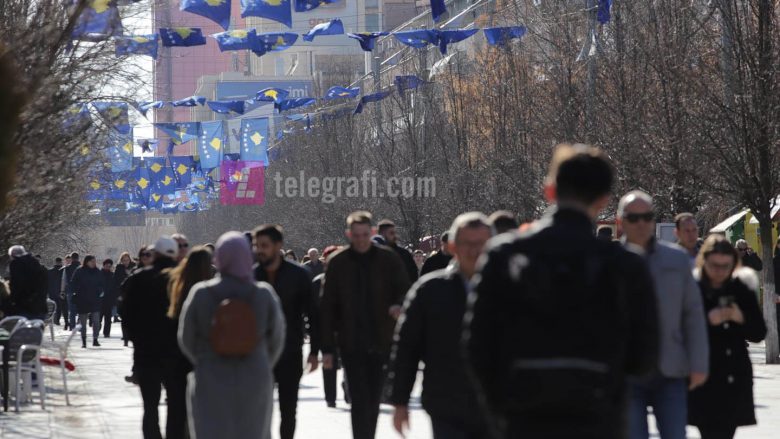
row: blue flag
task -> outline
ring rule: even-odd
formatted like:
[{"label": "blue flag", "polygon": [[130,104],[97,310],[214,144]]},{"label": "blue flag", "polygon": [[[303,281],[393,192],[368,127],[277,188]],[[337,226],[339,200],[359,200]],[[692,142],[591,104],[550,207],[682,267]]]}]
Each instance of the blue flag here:
[{"label": "blue flag", "polygon": [[360,87],[353,88],[349,88],[334,86],[329,89],[326,94],[325,99],[328,100],[343,98],[354,98],[360,95]]},{"label": "blue flag", "polygon": [[152,188],[152,192],[163,195],[167,195],[172,194],[175,190],[175,178],[172,169],[166,165],[166,159],[161,157],[155,157],[153,158],[147,158],[146,161],[149,172]]},{"label": "blue flag", "polygon": [[147,209],[162,209],[163,205],[163,195],[158,193],[155,189],[152,189],[146,205]]},{"label": "blue flag", "polygon": [[324,4],[336,3],[340,0],[294,0],[294,8],[295,12],[306,12],[315,9]]},{"label": "blue flag", "polygon": [[203,16],[219,24],[223,29],[228,30],[230,24],[231,4],[231,0],[181,0],[180,6],[180,10]]},{"label": "blue flag", "polygon": [[200,161],[200,165],[203,170],[206,170],[218,167],[222,160],[225,144],[223,121],[200,122],[200,139],[198,143],[198,153]]},{"label": "blue flag", "polygon": [[216,40],[221,51],[243,50],[250,49],[254,36],[256,32],[255,29],[247,30],[241,29],[237,29],[212,35]]},{"label": "blue flag", "polygon": [[106,124],[112,127],[121,134],[129,134],[131,130],[128,117],[128,104],[121,102],[94,102],[92,105]]},{"label": "blue flag", "polygon": [[130,171],[133,167],[133,142],[132,135],[124,136],[115,135],[110,137],[110,145],[107,150],[110,158],[112,172]]},{"label": "blue flag", "polygon": [[192,156],[173,156],[169,158],[176,182],[176,188],[181,189],[185,188],[192,183],[192,169],[194,164],[194,160]]},{"label": "blue flag", "polygon": [[611,19],[611,11],[612,0],[598,0],[597,19],[602,25],[608,23]]},{"label": "blue flag", "polygon": [[309,42],[313,41],[316,36],[335,35],[340,35],[344,34],[344,29],[342,21],[339,19],[334,19],[329,22],[325,23],[321,23],[313,27],[308,33],[303,35],[303,40]]},{"label": "blue flag", "polygon": [[434,30],[428,30],[424,29],[422,30],[413,30],[397,32],[393,34],[399,42],[408,46],[419,49],[425,47],[429,44],[438,44],[439,39],[438,36],[438,32]]},{"label": "blue flag", "polygon": [[288,27],[292,27],[292,17],[290,0],[241,0],[241,17],[253,16],[260,17],[279,22],[286,25]]},{"label": "blue flag", "polygon": [[296,108],[303,107],[313,104],[317,101],[312,98],[304,97],[306,98],[301,98],[287,99],[274,104],[274,107],[280,112]]},{"label": "blue flag", "polygon": [[138,144],[141,148],[143,153],[150,153],[153,151],[153,147],[155,150],[159,144],[159,140],[155,139],[138,139]]},{"label": "blue flag", "polygon": [[375,42],[377,38],[388,35],[388,32],[363,32],[361,33],[348,33],[347,36],[354,39],[358,41],[362,49],[369,52],[373,50],[375,46]]},{"label": "blue flag", "polygon": [[[77,20],[71,33],[72,39],[96,42],[104,40],[112,36],[122,36],[122,25],[118,9],[116,3],[106,0],[89,0]],[[74,8],[80,1],[74,0],[73,4]]]},{"label": "blue flag", "polygon": [[526,28],[522,26],[513,26],[511,27],[505,27],[487,28],[483,29],[484,34],[489,45],[500,46],[506,44],[509,40],[522,38],[526,32]]},{"label": "blue flag", "polygon": [[137,102],[136,108],[141,112],[144,117],[147,117],[147,112],[151,109],[157,109],[162,108],[166,105],[164,101],[156,101],[148,102],[150,101]]},{"label": "blue flag", "polygon": [[204,45],[206,44],[206,40],[200,28],[184,27],[175,27],[173,28],[160,28],[159,30],[162,43],[164,47],[187,47]]},{"label": "blue flag", "polygon": [[254,35],[251,39],[251,49],[257,56],[261,56],[268,52],[276,52],[284,50],[294,45],[298,38],[298,34],[286,32],[284,33],[275,33],[262,33]]},{"label": "blue flag", "polygon": [[433,19],[435,23],[439,23],[440,19],[447,11],[445,3],[445,0],[430,0],[431,8],[431,14]]},{"label": "blue flag", "polygon": [[372,102],[377,102],[382,100],[386,98],[392,94],[393,89],[387,89],[389,90],[382,91],[372,94],[363,96],[352,114],[359,114],[363,112],[364,104]]},{"label": "blue flag", "polygon": [[288,97],[289,91],[279,88],[272,88],[274,87],[264,89],[258,92],[255,98],[256,101],[267,102],[280,102]]},{"label": "blue flag", "polygon": [[155,59],[157,58],[158,44],[158,34],[152,34],[150,35],[143,35],[123,37],[115,37],[116,51],[115,53],[117,57],[125,56],[132,54],[147,55]]},{"label": "blue flag", "polygon": [[200,96],[190,96],[190,97],[175,101],[171,102],[172,107],[188,107],[201,106],[206,103],[206,97]]},{"label": "blue flag", "polygon": [[472,36],[480,30],[478,29],[470,29],[466,30],[438,30],[439,38],[439,46],[441,54],[447,54],[447,45],[450,44],[459,42],[464,40]]},{"label": "blue flag", "polygon": [[143,201],[144,206],[149,198],[151,191],[151,177],[148,169],[145,163],[136,168],[134,177],[135,179],[135,198]]},{"label": "blue flag", "polygon": [[158,128],[168,135],[175,144],[182,144],[198,137],[199,131],[198,122],[188,122],[184,123],[155,123],[154,126]]},{"label": "blue flag", "polygon": [[224,114],[230,114],[232,113],[242,115],[245,111],[245,100],[240,100],[238,101],[207,101],[207,104],[211,110],[217,113]]},{"label": "blue flag", "polygon": [[246,161],[263,162],[265,166],[268,166],[268,158],[267,154],[268,140],[268,118],[259,118],[255,119],[241,119],[241,148],[240,159]]},{"label": "blue flag", "polygon": [[104,185],[103,181],[98,176],[94,176],[89,179],[87,191],[85,197],[87,201],[99,201],[104,199],[106,195],[107,190],[109,189],[108,185]]},{"label": "blue flag", "polygon": [[399,94],[403,94],[405,90],[418,88],[420,85],[425,84],[425,81],[415,75],[407,75],[403,76],[395,76],[394,82],[399,92]]},{"label": "blue flag", "polygon": [[132,186],[131,182],[134,171],[130,170],[131,171],[117,172],[113,172],[112,181],[111,180],[109,199],[129,201],[131,197],[131,190]]},{"label": "blue flag", "polygon": [[87,124],[91,121],[90,115],[87,104],[74,104],[68,108],[63,121],[63,128],[81,127]]}]

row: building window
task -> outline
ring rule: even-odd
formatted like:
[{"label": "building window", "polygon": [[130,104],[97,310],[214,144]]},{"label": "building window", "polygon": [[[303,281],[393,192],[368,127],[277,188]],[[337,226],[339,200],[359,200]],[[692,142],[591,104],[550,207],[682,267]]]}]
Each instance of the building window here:
[{"label": "building window", "polygon": [[368,8],[377,8],[379,7],[379,3],[378,0],[365,0],[365,7]]},{"label": "building window", "polygon": [[275,59],[275,76],[282,76],[286,75],[284,70],[285,64],[283,56],[279,55],[277,55]]},{"label": "building window", "polygon": [[367,32],[376,32],[380,31],[379,22],[380,22],[379,18],[379,14],[366,14],[365,19],[365,26]]}]

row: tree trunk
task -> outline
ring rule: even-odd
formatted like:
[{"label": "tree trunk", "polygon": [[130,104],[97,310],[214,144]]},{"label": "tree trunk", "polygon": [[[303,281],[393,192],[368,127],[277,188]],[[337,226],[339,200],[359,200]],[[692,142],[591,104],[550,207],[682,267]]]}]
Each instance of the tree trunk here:
[{"label": "tree trunk", "polygon": [[780,353],[780,349],[778,337],[775,295],[775,279],[773,259],[772,239],[773,225],[771,220],[767,214],[767,218],[759,218],[759,224],[761,240],[763,267],[763,312],[767,327],[767,333],[765,341],[766,347],[766,364],[776,364],[780,363],[778,356]]}]

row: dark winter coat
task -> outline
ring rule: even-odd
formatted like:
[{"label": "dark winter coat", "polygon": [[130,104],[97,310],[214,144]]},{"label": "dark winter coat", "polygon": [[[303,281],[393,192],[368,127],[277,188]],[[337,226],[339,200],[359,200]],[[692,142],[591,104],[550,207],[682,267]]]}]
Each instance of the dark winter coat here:
[{"label": "dark winter coat", "polygon": [[46,300],[48,293],[47,280],[48,274],[46,270],[32,254],[27,254],[12,260],[9,265],[10,280],[9,281],[11,313],[29,316],[45,316],[47,311]]},{"label": "dark winter coat", "polygon": [[48,285],[48,298],[56,301],[60,299],[60,294],[62,275],[61,268],[62,270],[62,265],[56,265],[49,269],[47,275]]},{"label": "dark winter coat", "polygon": [[727,322],[717,326],[708,325],[710,352],[710,373],[706,384],[689,393],[688,406],[688,418],[689,424],[698,426],[707,425],[730,427],[756,424],[753,397],[753,377],[752,366],[745,340],[756,343],[764,339],[767,329],[754,291],[745,284],[752,284],[758,289],[758,280],[754,273],[746,273],[743,269],[739,277],[735,277],[718,290],[713,289],[703,280],[699,280],[706,313],[726,302],[736,303],[744,317],[744,324]]},{"label": "dark winter coat", "polygon": [[406,270],[408,277],[410,282],[414,283],[418,278],[418,270],[412,254],[412,253],[405,248],[394,244],[388,246],[392,249],[398,254],[402,261]]},{"label": "dark winter coat", "polygon": [[385,246],[373,245],[369,251],[363,254],[356,253],[351,246],[334,253],[330,258],[323,284],[323,293],[320,304],[321,349],[326,353],[334,353],[337,345],[341,353],[370,352],[389,355],[396,320],[389,315],[389,308],[402,305],[404,297],[411,284],[402,262],[397,253]]},{"label": "dark winter coat", "polygon": [[397,324],[391,364],[391,382],[390,403],[396,405],[407,405],[417,376],[419,361],[425,363],[422,396],[422,405],[432,418],[446,419],[470,426],[470,430],[484,432],[476,395],[471,382],[468,378],[461,348],[461,337],[467,297],[466,282],[459,273],[455,264],[444,269],[436,271],[421,278],[411,289],[406,297],[403,313]]},{"label": "dark winter coat", "polygon": [[448,255],[441,251],[438,251],[425,260],[422,267],[420,271],[420,276],[422,276],[433,271],[446,268],[453,256]]},{"label": "dark winter coat", "polygon": [[101,311],[101,303],[105,290],[105,279],[101,270],[97,268],[90,268],[83,266],[77,269],[73,275],[72,284],[73,296],[72,300],[79,314],[83,314]]},{"label": "dark winter coat", "polygon": [[741,261],[743,266],[751,268],[759,273],[763,267],[763,263],[760,257],[754,251],[750,250],[743,256]]},{"label": "dark winter coat", "polygon": [[324,264],[320,261],[319,260],[315,263],[312,262],[314,261],[308,261],[304,264],[303,265],[311,271],[312,277],[315,277],[323,273],[324,269]]},{"label": "dark winter coat", "polygon": [[110,313],[112,309],[116,303],[118,292],[114,279],[114,274],[112,271],[100,270],[104,278],[104,295],[102,299],[102,312],[111,314]]}]

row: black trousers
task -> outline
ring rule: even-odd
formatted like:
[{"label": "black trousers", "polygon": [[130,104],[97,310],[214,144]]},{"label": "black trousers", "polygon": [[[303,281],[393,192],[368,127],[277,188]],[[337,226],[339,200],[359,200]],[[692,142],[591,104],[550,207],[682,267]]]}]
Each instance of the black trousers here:
[{"label": "black trousers", "polygon": [[63,319],[65,329],[75,329],[70,326],[70,321],[69,304],[67,298],[60,297],[58,304],[58,313],[57,320],[59,320],[59,316],[61,315]]},{"label": "black trousers", "polygon": [[165,386],[167,398],[167,410],[166,439],[185,439],[187,435],[186,386],[188,369],[177,359],[153,360],[145,359],[140,361],[136,357],[134,370],[138,380],[143,402],[144,410],[142,428],[144,439],[162,439],[159,423],[158,407],[160,402],[162,386]]},{"label": "black trousers", "polygon": [[113,313],[113,303],[109,304],[101,304],[101,317],[103,321],[103,335],[106,337],[110,337],[112,323]]},{"label": "black trousers", "polygon": [[732,439],[736,432],[737,426],[731,426],[728,427],[724,426],[717,426],[713,425],[711,426],[698,426],[700,433],[702,439]]},{"label": "black trousers", "polygon": [[[52,317],[52,324],[59,324],[60,319],[63,314],[63,310],[62,308],[64,300],[63,301],[58,294],[52,297],[48,297],[56,303],[56,307],[54,315]],[[64,314],[66,317],[67,315],[67,309]]]},{"label": "black trousers", "polygon": [[334,366],[334,368],[327,370],[323,369],[323,381],[325,397],[326,402],[330,404],[335,404],[337,397],[337,370]]},{"label": "black trousers", "polygon": [[296,417],[299,385],[302,375],[303,360],[301,348],[286,348],[274,369],[274,377],[278,387],[278,397],[281,421],[280,426],[280,439],[293,439],[296,427]]},{"label": "black trousers", "polygon": [[342,353],[341,357],[349,386],[351,398],[351,415],[353,435],[353,439],[374,439],[384,380],[384,368],[386,361],[386,356],[382,354],[364,352]]},{"label": "black trousers", "polygon": [[462,420],[431,416],[431,419],[434,439],[480,439],[486,436],[486,430],[467,425]]}]

